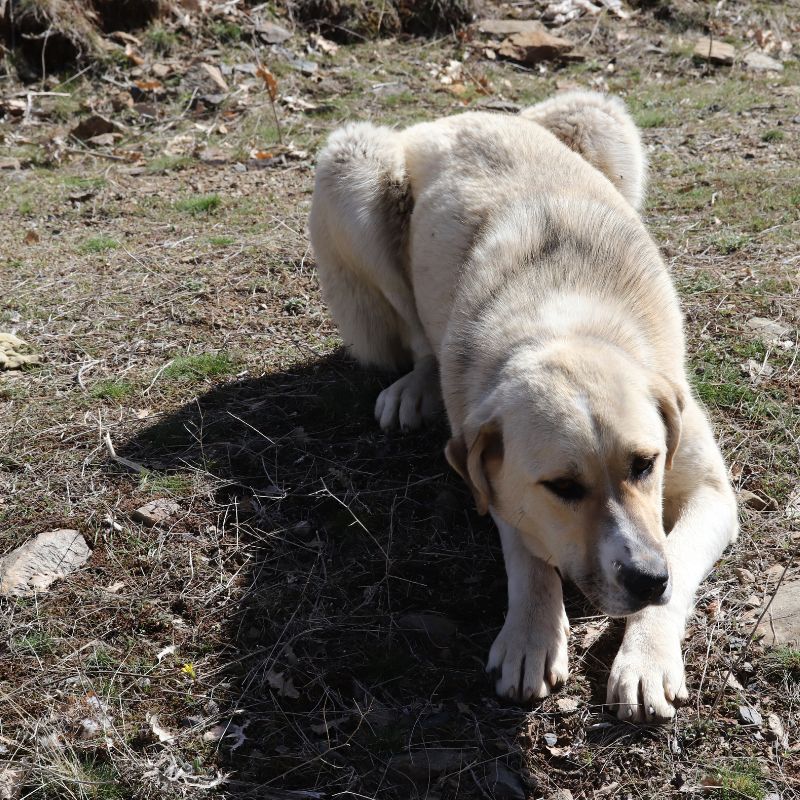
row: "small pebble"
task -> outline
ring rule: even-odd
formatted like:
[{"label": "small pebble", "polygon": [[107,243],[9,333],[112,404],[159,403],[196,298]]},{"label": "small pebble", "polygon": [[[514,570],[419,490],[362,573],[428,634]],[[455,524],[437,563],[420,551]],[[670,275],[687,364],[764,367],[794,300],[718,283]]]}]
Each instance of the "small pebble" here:
[{"label": "small pebble", "polygon": [[753,573],[749,569],[743,568],[736,568],[734,571],[735,576],[741,585],[746,585],[751,584],[755,582],[755,577]]},{"label": "small pebble", "polygon": [[754,708],[750,706],[739,706],[739,718],[742,723],[746,725],[750,725],[761,726],[763,723],[763,719],[760,713]]}]

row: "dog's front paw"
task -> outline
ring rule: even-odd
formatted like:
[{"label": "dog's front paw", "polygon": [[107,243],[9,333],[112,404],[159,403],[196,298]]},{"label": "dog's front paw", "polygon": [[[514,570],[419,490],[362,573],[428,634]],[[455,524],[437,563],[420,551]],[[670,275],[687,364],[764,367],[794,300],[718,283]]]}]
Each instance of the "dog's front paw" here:
[{"label": "dog's front paw", "polygon": [[486,669],[490,672],[500,672],[496,683],[496,691],[499,696],[521,702],[546,697],[553,690],[565,682],[568,676],[568,646],[569,624],[563,609],[550,625],[533,626],[529,621],[524,622],[508,619],[492,645]]},{"label": "dog's front paw", "polygon": [[612,666],[607,689],[607,703],[622,721],[657,723],[668,721],[674,716],[676,706],[688,699],[680,641],[680,637],[657,632],[649,633],[628,631]]},{"label": "dog's front paw", "polygon": [[432,358],[423,360],[410,372],[382,391],[378,397],[375,408],[375,417],[384,431],[398,426],[405,431],[418,428],[437,414],[441,406],[441,397],[437,375],[436,362]]}]

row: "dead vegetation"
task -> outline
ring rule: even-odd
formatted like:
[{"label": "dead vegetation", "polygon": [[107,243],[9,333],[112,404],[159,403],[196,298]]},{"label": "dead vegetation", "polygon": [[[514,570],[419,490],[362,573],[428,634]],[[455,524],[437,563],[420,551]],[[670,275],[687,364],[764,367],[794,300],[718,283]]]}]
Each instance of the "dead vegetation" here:
[{"label": "dead vegetation", "polygon": [[[12,334],[14,369],[0,372],[0,551],[4,554],[45,531],[77,529],[92,552],[85,566],[33,597],[0,597],[0,793],[49,800],[192,797],[294,798],[548,798],[643,797],[800,797],[800,691],[797,646],[770,648],[748,636],[780,575],[795,582],[800,518],[798,484],[798,147],[799,7],[728,2],[714,18],[714,35],[735,48],[732,66],[708,65],[693,52],[707,25],[655,18],[651,6],[629,16],[583,14],[550,32],[571,41],[581,61],[524,63],[496,59],[503,38],[469,27],[436,40],[409,38],[343,45],[294,25],[285,5],[214,4],[203,14],[163,16],[115,42],[113,53],[81,75],[38,71],[35,84],[6,53],[0,107],[0,284],[0,333]],[[742,537],[702,587],[685,646],[691,702],[669,727],[650,729],[620,724],[603,710],[605,682],[620,630],[569,594],[572,677],[563,691],[531,709],[502,704],[481,669],[505,608],[504,574],[498,542],[441,456],[445,424],[412,436],[383,436],[371,420],[373,398],[391,376],[365,374],[347,361],[318,296],[305,230],[315,152],[331,129],[353,117],[397,124],[469,108],[512,110],[574,85],[623,94],[643,128],[654,172],[645,216],[673,269],[683,299],[695,389],[710,410],[742,501]],[[495,16],[535,22],[550,3],[490,7]],[[752,52],[774,59],[782,69],[755,69],[744,60]],[[158,499],[168,512],[158,523],[139,509]]]}]

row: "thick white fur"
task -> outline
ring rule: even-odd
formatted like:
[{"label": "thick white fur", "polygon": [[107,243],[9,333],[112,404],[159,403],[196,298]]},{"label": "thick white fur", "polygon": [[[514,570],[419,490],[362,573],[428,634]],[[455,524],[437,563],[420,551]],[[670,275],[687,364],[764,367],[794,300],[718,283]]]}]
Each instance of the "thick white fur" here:
[{"label": "thick white fur", "polygon": [[[509,612],[487,663],[499,673],[497,692],[521,700],[543,696],[567,678],[567,627],[557,569],[608,614],[628,617],[625,637],[609,676],[608,700],[625,720],[667,720],[686,693],[680,643],[698,584],[737,532],[735,501],[709,423],[689,391],[685,375],[681,313],[669,275],[637,212],[645,191],[646,163],[636,128],[619,100],[583,92],[558,96],[517,115],[468,113],[396,131],[361,122],[335,132],[319,157],[310,226],[323,294],[350,350],[363,363],[393,369],[408,361],[413,369],[380,394],[375,413],[382,427],[416,427],[435,412],[442,394],[452,432],[446,455],[473,491],[480,512],[491,511],[500,531],[509,582]],[[651,575],[668,569],[669,585],[660,597],[641,600],[620,577],[622,567]],[[578,502],[565,502],[548,487],[565,477],[577,479],[587,495]],[[638,452],[654,459],[646,477],[633,478],[631,463]]]},{"label": "thick white fur", "polygon": [[552,132],[566,145],[581,155],[607,177],[636,210],[640,209],[645,195],[647,164],[638,129],[631,119],[623,102],[618,98],[586,91],[574,91],[559,95],[522,111],[522,116],[538,123]]}]

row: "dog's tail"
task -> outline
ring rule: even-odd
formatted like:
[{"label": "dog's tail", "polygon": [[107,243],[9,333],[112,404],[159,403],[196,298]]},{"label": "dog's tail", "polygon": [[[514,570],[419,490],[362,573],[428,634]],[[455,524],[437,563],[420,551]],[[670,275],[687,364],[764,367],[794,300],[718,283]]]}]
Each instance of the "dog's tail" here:
[{"label": "dog's tail", "polygon": [[521,115],[540,124],[605,175],[636,210],[640,208],[644,197],[647,177],[647,160],[638,130],[623,102],[618,98],[591,91],[571,91],[559,95],[521,111]]}]

